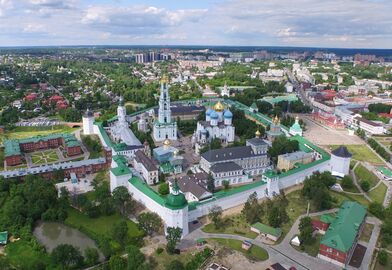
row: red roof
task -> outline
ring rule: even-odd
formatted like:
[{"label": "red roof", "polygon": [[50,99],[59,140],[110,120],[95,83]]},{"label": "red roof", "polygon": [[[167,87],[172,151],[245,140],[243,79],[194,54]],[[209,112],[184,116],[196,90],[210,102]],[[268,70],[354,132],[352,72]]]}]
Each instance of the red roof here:
[{"label": "red roof", "polygon": [[26,100],[31,101],[35,100],[37,98],[37,94],[35,93],[31,93],[25,96],[25,98]]},{"label": "red roof", "polygon": [[58,101],[56,104],[57,109],[66,109],[68,106],[67,102],[65,101]]},{"label": "red roof", "polygon": [[392,118],[392,114],[384,113],[379,113],[378,116],[383,117]]},{"label": "red roof", "polygon": [[57,95],[54,95],[50,97],[49,100],[52,101],[56,101],[54,102],[60,101],[65,99],[61,96]]}]

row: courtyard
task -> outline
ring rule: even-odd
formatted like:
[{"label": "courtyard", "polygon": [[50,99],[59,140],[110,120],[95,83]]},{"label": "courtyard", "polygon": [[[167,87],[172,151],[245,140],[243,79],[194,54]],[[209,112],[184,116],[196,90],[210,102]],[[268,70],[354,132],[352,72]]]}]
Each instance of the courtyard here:
[{"label": "courtyard", "polygon": [[58,162],[60,159],[58,154],[59,154],[57,149],[52,149],[54,150],[46,150],[44,151],[31,153],[30,157],[31,159],[31,165],[38,165],[52,163]]}]

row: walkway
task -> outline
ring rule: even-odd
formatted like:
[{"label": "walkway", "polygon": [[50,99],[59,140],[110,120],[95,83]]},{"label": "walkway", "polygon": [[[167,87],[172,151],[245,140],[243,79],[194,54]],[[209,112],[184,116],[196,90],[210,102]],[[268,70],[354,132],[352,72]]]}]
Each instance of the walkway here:
[{"label": "walkway", "polygon": [[360,192],[361,193],[357,193],[363,195],[369,202],[373,202],[373,201],[362,189],[357,180],[356,174],[354,173],[355,169],[358,165],[361,162],[357,161],[353,168],[350,172],[351,175],[353,180],[354,185],[355,185]]}]

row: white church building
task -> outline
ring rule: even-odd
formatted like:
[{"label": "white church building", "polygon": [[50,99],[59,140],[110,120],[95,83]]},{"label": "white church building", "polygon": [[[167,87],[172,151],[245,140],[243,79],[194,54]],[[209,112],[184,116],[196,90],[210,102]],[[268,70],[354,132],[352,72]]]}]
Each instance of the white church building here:
[{"label": "white church building", "polygon": [[216,138],[220,139],[222,143],[226,144],[229,143],[234,142],[235,136],[235,128],[232,123],[233,113],[229,109],[225,109],[224,105],[219,101],[212,108],[208,108],[206,112],[206,116],[205,121],[198,121],[196,130],[193,136],[193,140],[195,144],[196,151],[198,154],[198,150],[206,144],[211,142],[212,139]]},{"label": "white church building", "polygon": [[177,140],[177,125],[176,121],[172,121],[170,105],[170,99],[168,82],[168,78],[164,75],[161,80],[161,85],[159,103],[158,115],[158,119],[154,122],[153,129],[153,137],[155,141],[159,142],[163,141],[167,139],[172,140]]}]

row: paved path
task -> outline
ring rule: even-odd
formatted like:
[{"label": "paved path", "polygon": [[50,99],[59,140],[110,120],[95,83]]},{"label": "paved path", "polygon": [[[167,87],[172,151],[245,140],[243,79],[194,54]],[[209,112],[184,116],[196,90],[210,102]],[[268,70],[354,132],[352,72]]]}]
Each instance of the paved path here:
[{"label": "paved path", "polygon": [[361,163],[358,161],[357,161],[353,168],[350,172],[351,175],[353,180],[354,185],[357,187],[360,192],[360,194],[362,194],[369,202],[373,202],[373,200],[364,192],[359,184],[355,173],[354,172],[355,168]]}]

